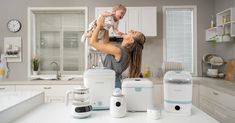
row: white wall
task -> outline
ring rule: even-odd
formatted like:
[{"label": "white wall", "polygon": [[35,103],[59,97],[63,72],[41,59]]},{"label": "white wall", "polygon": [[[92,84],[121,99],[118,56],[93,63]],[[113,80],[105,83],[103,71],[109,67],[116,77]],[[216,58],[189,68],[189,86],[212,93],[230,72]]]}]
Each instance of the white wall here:
[{"label": "white wall", "polygon": [[[1,0],[0,9],[0,52],[4,51],[3,50],[3,38],[7,36],[21,36],[23,45],[23,62],[19,63],[10,63],[9,66],[11,70],[10,72],[10,76],[9,80],[26,80],[27,78],[27,17],[27,7],[62,7],[87,6],[89,11],[89,22],[93,21],[94,15],[95,7],[108,6],[113,6],[119,3],[123,4],[127,6],[158,6],[158,15],[157,21],[158,27],[157,31],[159,36],[151,38],[147,38],[147,41],[144,47],[143,55],[143,59],[142,72],[148,64],[152,71],[156,71],[157,67],[162,64],[163,56],[163,21],[162,6],[169,5],[196,5],[198,11],[197,18],[198,26],[197,24],[198,42],[198,69],[200,74],[201,68],[200,63],[202,55],[207,52],[214,52],[213,48],[210,43],[205,42],[205,35],[204,30],[209,27],[210,15],[214,14],[214,8],[215,0]],[[12,33],[7,30],[6,23],[12,18],[19,19],[22,23],[22,30],[17,33]]]}]

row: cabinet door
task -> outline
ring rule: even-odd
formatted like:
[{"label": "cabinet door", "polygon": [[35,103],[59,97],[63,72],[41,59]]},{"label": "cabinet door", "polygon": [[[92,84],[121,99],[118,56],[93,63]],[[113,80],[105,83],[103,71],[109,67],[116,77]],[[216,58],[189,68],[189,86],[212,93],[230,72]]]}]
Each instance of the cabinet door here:
[{"label": "cabinet door", "polygon": [[[98,18],[100,14],[104,13],[106,11],[108,12],[112,12],[112,7],[96,7],[95,10],[95,18],[93,19],[97,19]],[[92,21],[93,21],[93,20],[92,19]]]},{"label": "cabinet door", "polygon": [[215,103],[214,108],[215,119],[216,119],[222,123],[234,123],[235,119],[235,111],[233,111],[219,104]]},{"label": "cabinet door", "polygon": [[215,92],[214,90],[214,94],[216,94],[216,98],[216,102],[220,103],[221,104],[225,107],[231,110],[235,111],[235,96],[234,96],[221,92],[216,91],[218,92],[216,93]]},{"label": "cabinet door", "polygon": [[157,36],[157,8],[155,7],[141,7],[140,16],[140,21],[141,25],[140,23],[141,27],[140,28],[141,32],[142,32],[147,36]]},{"label": "cabinet door", "polygon": [[139,15],[140,11],[140,8],[138,7],[128,7],[127,10],[126,15],[125,15],[127,19],[127,26],[128,24],[127,29],[128,32],[130,30],[141,31],[140,28],[140,21],[139,23],[140,19]]},{"label": "cabinet door", "polygon": [[158,107],[162,107],[163,105],[163,91],[162,86],[163,88],[162,84],[155,84],[154,86],[153,95],[153,99],[154,105]]},{"label": "cabinet door", "polygon": [[213,117],[215,117],[214,110],[214,105],[212,101],[208,99],[206,98],[208,97],[200,96],[200,109],[209,115]]},{"label": "cabinet door", "polygon": [[199,107],[199,85],[194,84],[193,87],[193,91],[192,104],[197,107]]},{"label": "cabinet door", "polygon": [[1,85],[0,88],[0,92],[9,91],[15,91],[15,85]]}]

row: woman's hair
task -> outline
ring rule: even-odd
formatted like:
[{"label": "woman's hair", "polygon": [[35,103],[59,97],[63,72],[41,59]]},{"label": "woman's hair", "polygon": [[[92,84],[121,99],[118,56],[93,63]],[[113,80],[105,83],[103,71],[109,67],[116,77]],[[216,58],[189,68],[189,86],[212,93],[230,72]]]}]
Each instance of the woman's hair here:
[{"label": "woman's hair", "polygon": [[124,5],[120,4],[116,5],[112,8],[113,13],[114,12],[118,10],[122,10],[126,11],[126,7]]},{"label": "woman's hair", "polygon": [[129,65],[129,77],[132,78],[139,77],[141,72],[141,66],[142,58],[142,54],[143,46],[145,42],[145,37],[143,33],[142,32],[139,36],[135,37],[132,38],[134,38],[134,42],[129,51],[129,56],[130,56],[128,61]]}]

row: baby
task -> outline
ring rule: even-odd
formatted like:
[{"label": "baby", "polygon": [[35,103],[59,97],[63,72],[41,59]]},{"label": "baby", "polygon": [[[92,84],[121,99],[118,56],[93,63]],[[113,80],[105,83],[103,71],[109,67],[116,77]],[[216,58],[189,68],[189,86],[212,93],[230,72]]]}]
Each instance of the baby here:
[{"label": "baby", "polygon": [[[118,5],[117,5],[112,8],[112,12],[111,13],[109,12],[105,12],[101,15],[105,16],[105,20],[103,28],[105,29],[103,31],[102,29],[99,33],[98,39],[101,40],[103,38],[105,30],[109,30],[112,26],[113,32],[113,33],[117,35],[121,36],[125,33],[120,32],[118,29],[119,20],[121,20],[124,16],[126,12],[126,7],[124,5],[120,4]],[[97,20],[92,21],[89,25],[89,28],[88,29],[82,36],[81,41],[83,42],[88,38],[90,38],[97,25],[97,23],[96,25]]]}]

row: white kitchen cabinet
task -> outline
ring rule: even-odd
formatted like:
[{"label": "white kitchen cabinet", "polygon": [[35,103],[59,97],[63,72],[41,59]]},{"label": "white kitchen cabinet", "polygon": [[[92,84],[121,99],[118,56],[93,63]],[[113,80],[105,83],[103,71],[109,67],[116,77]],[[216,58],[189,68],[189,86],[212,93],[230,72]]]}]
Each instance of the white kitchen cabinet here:
[{"label": "white kitchen cabinet", "polygon": [[66,91],[77,87],[80,87],[80,85],[16,85],[16,91],[41,91],[45,92],[45,101],[46,103],[55,102],[64,102],[65,100],[65,95]]},{"label": "white kitchen cabinet", "polygon": [[155,106],[159,107],[163,107],[163,88],[162,84],[154,84],[153,97],[153,101]]},{"label": "white kitchen cabinet", "polygon": [[192,104],[197,107],[199,107],[199,85],[197,84],[193,84],[193,88],[192,97]]},{"label": "white kitchen cabinet", "polygon": [[127,10],[126,14],[125,17],[126,15],[126,20],[125,20],[127,24],[126,29],[126,33],[130,30],[135,30],[140,31],[141,29],[141,22],[140,24],[141,20],[141,11],[140,7],[128,7]]},{"label": "white kitchen cabinet", "polygon": [[[157,36],[157,8],[155,7],[127,7],[127,11],[123,19],[119,21],[119,27],[118,27],[121,32],[128,33],[129,30],[134,30],[139,31],[145,34],[145,36]],[[99,14],[104,13],[102,12],[107,11],[111,12],[113,8],[109,7],[98,7],[96,8],[95,9],[95,17],[97,18]],[[111,35],[113,34],[111,33],[110,33]]]},{"label": "white kitchen cabinet", "polygon": [[11,91],[15,91],[15,85],[0,85],[0,92]]},{"label": "white kitchen cabinet", "polygon": [[200,109],[207,113],[222,123],[234,123],[235,117],[235,97],[231,95],[223,93],[208,87],[201,85],[200,86]]},{"label": "white kitchen cabinet", "polygon": [[157,36],[157,8],[155,7],[143,7],[139,8],[141,9],[140,13],[141,12],[140,16],[141,14],[140,21],[140,31],[144,33],[147,36]]}]

